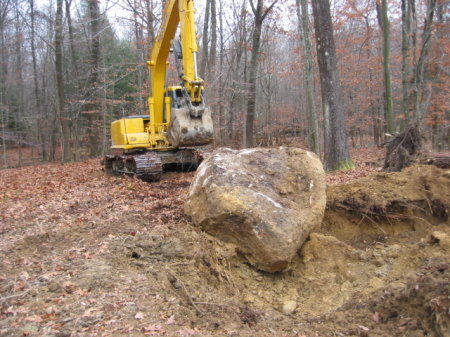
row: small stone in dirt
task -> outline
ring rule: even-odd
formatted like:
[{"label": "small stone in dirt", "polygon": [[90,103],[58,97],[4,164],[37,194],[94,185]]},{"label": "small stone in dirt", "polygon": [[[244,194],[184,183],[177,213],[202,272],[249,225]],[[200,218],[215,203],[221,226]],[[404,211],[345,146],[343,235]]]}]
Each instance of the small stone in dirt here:
[{"label": "small stone in dirt", "polygon": [[179,280],[172,275],[173,274],[168,274],[167,277],[168,280],[172,286],[176,289],[178,289],[182,287],[182,284],[178,281]]},{"label": "small stone in dirt", "polygon": [[251,327],[252,326],[257,323],[258,320],[260,316],[259,314],[248,307],[246,306],[244,306],[240,308],[240,316],[242,323],[247,324]]},{"label": "small stone in dirt", "polygon": [[243,298],[243,302],[246,304],[251,304],[255,302],[255,297],[253,295],[249,294],[248,294]]},{"label": "small stone in dirt", "polygon": [[432,244],[439,244],[440,247],[445,250],[450,250],[450,238],[446,233],[439,231],[434,231],[430,236],[428,242]]},{"label": "small stone in dirt", "polygon": [[52,281],[51,281],[48,286],[48,291],[51,292],[55,292],[53,293],[59,292],[63,289],[62,288],[60,284],[56,282]]},{"label": "small stone in dirt", "polygon": [[282,306],[282,312],[287,315],[293,314],[297,307],[297,302],[292,300],[287,300],[289,301],[285,301]]},{"label": "small stone in dirt", "polygon": [[220,239],[237,245],[241,254],[256,268],[269,272],[276,272],[288,270],[292,260],[311,232],[319,228],[323,217],[326,201],[326,191],[325,174],[320,160],[314,153],[297,148],[264,148],[239,150],[219,149],[214,152],[200,165],[189,191],[188,199],[184,208],[187,215],[191,217],[194,223],[201,226],[204,230]]},{"label": "small stone in dirt", "polygon": [[85,289],[97,289],[109,287],[113,286],[112,277],[114,275],[114,271],[110,265],[105,261],[101,259],[94,260],[88,260],[85,265],[86,269],[76,276],[73,280],[74,284],[80,288]]}]

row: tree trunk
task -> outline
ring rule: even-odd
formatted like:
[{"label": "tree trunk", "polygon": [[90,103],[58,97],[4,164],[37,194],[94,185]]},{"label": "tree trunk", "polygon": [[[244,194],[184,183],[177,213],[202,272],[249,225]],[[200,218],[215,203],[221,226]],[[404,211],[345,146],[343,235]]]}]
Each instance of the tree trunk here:
[{"label": "tree trunk", "polygon": [[36,132],[37,138],[40,142],[42,160],[46,160],[46,155],[45,136],[43,133],[43,119],[41,99],[39,88],[38,80],[37,63],[36,57],[35,38],[35,19],[34,0],[29,0],[30,9],[30,13],[31,37],[31,51],[33,71],[34,92],[36,108]]},{"label": "tree trunk", "polygon": [[395,132],[395,128],[393,108],[392,92],[391,81],[391,75],[389,63],[390,57],[390,24],[388,19],[387,10],[387,0],[381,0],[381,8],[379,2],[377,2],[377,12],[379,21],[383,34],[383,44],[382,48],[383,52],[383,78],[385,90],[384,96],[385,100],[385,112],[386,132],[391,134]]},{"label": "tree trunk", "polygon": [[410,67],[410,51],[411,29],[411,11],[410,7],[409,0],[402,0],[401,4],[402,14],[402,106],[402,112],[404,120],[402,124],[403,127],[408,124],[410,118],[409,113],[409,107],[408,100],[410,87],[410,83],[409,81],[411,72]]},{"label": "tree trunk", "polygon": [[[139,16],[136,12],[133,16],[134,23],[135,39],[136,48],[139,58],[139,65],[136,72],[137,76],[138,99],[137,106],[138,114],[145,110],[145,102],[142,89],[143,87],[144,78],[143,74],[145,70],[144,66],[145,62],[144,39],[142,27],[138,20]],[[133,8],[137,8],[137,1],[135,0]],[[133,10],[136,11],[136,9]]]},{"label": "tree trunk", "polygon": [[214,0],[210,0],[211,4],[211,44],[210,48],[209,65],[209,69],[212,74],[215,74],[216,59],[217,51],[217,20],[216,5],[216,1]]},{"label": "tree trunk", "polygon": [[4,104],[3,99],[3,93],[4,92],[0,91],[0,109],[1,113],[2,137],[2,151],[3,167],[6,168],[8,167],[8,163],[7,158],[5,134],[6,125],[5,110],[3,107]]},{"label": "tree trunk", "polygon": [[62,33],[63,17],[62,10],[63,0],[57,0],[56,18],[55,23],[55,38],[54,42],[55,50],[55,69],[56,73],[57,95],[58,99],[57,106],[57,114],[60,122],[63,154],[62,161],[67,162],[71,160],[71,152],[69,134],[70,131],[69,126],[69,122],[65,112],[65,102],[64,81],[63,74]]},{"label": "tree trunk", "polygon": [[146,0],[147,21],[147,25],[148,41],[149,45],[152,45],[155,37],[154,27],[153,26],[154,22],[153,7],[153,2],[150,0]]},{"label": "tree trunk", "polygon": [[308,137],[309,149],[313,151],[320,156],[320,151],[319,128],[315,105],[315,95],[313,65],[313,60],[311,48],[310,33],[310,25],[308,13],[308,0],[296,0],[298,23],[299,21],[299,31],[304,51],[304,70],[305,72],[304,79],[306,102],[308,126]]},{"label": "tree trunk", "polygon": [[91,61],[91,70],[89,78],[90,94],[87,114],[88,126],[88,138],[90,153],[91,156],[96,156],[100,154],[102,146],[102,118],[99,112],[101,108],[99,102],[100,96],[98,92],[99,80],[100,52],[100,13],[98,0],[88,0],[90,21],[90,33],[91,53],[90,57]]},{"label": "tree trunk", "polygon": [[70,8],[72,0],[65,0],[66,15],[68,28],[69,35],[70,49],[71,57],[71,61],[74,73],[73,77],[77,80],[79,72],[78,67],[78,60],[75,48],[75,43],[71,14]]},{"label": "tree trunk", "polygon": [[316,36],[316,45],[320,76],[323,107],[325,116],[329,115],[329,133],[325,138],[325,156],[324,154],[325,168],[328,170],[348,169],[353,167],[348,149],[345,124],[345,117],[341,97],[340,81],[337,70],[337,63],[330,9],[330,5],[328,0],[315,0],[312,3]]},{"label": "tree trunk", "polygon": [[10,0],[0,2],[0,109],[1,115],[2,137],[2,153],[3,165],[5,169],[8,165],[7,158],[5,133],[7,121],[7,116],[5,116],[6,110],[5,98],[6,92],[6,80],[8,71],[7,62],[6,50],[5,33],[6,20],[9,10]]},{"label": "tree trunk", "polygon": [[[258,0],[256,10],[254,10],[254,25],[252,37],[252,51],[249,72],[249,74],[247,104],[247,110],[244,135],[244,148],[253,147],[253,140],[254,118],[256,107],[256,77],[258,62],[258,56],[260,45],[260,41],[262,25],[262,20],[263,0]],[[250,0],[251,4],[252,0]]]},{"label": "tree trunk", "polygon": [[24,89],[25,89],[23,75],[24,71],[23,56],[23,51],[24,37],[22,29],[20,11],[19,7],[19,3],[15,3],[15,51],[16,55],[15,74],[16,78],[15,89],[17,105],[17,109],[14,115],[14,129],[17,136],[19,146],[18,147],[18,166],[20,167],[22,164],[22,156],[21,139],[23,135],[22,128],[22,123],[25,116],[24,114],[25,110]]},{"label": "tree trunk", "polygon": [[[446,148],[449,149],[450,143],[450,130],[446,122],[446,118],[445,107],[433,100],[434,104],[438,111],[434,111],[435,131],[433,130],[434,141],[433,142],[433,148],[440,151]],[[448,25],[446,25],[447,16],[445,15],[449,12],[450,6],[450,2],[446,1],[439,1],[436,5],[436,28],[435,33],[437,44],[446,43],[447,37]],[[433,61],[435,70],[432,75],[435,79],[433,85],[433,92],[439,96],[446,95],[444,93],[447,89],[448,73],[446,73],[445,68],[440,64],[448,55],[443,55],[439,57],[437,52],[433,58],[438,58]]]},{"label": "tree trunk", "polygon": [[409,5],[411,13],[411,45],[412,49],[411,52],[412,60],[411,65],[412,69],[412,77],[410,86],[411,92],[408,98],[408,105],[410,108],[410,114],[412,114],[411,118],[415,118],[415,113],[414,108],[415,104],[414,99],[414,81],[416,77],[417,52],[417,31],[418,27],[417,20],[415,0],[408,0]]},{"label": "tree trunk", "polygon": [[209,28],[210,12],[211,0],[206,0],[206,7],[205,12],[203,29],[202,46],[202,58],[200,66],[200,75],[204,80],[205,78],[205,73],[207,64],[208,56],[208,32]]},{"label": "tree trunk", "polygon": [[[229,133],[225,132],[225,128],[227,127],[226,123],[226,119],[224,106],[223,101],[223,93],[225,85],[225,81],[224,76],[219,76],[219,91],[218,96],[219,105],[218,109],[219,115],[219,135],[220,135],[219,139],[220,145],[227,144],[231,139]],[[219,68],[219,72],[223,72],[224,54],[224,35],[223,24],[222,5],[222,1],[219,1],[219,9],[220,13],[219,18],[219,25],[220,47]]]},{"label": "tree trunk", "polygon": [[419,124],[419,128],[421,128],[423,119],[427,109],[428,103],[427,97],[429,93],[427,91],[425,83],[425,66],[427,61],[431,40],[431,33],[434,14],[436,7],[436,0],[427,0],[427,8],[425,22],[423,30],[422,45],[420,55],[416,67],[415,73],[413,94],[414,100],[413,99],[414,107],[414,115],[415,119]]},{"label": "tree trunk", "polygon": [[[110,127],[110,123],[108,123],[107,112],[107,87],[103,85],[102,90],[101,108],[102,116],[101,115],[103,124],[102,122],[103,135],[101,153],[102,156],[106,155],[109,149],[109,146],[108,131]],[[106,67],[104,63],[102,65],[102,82],[105,83],[106,81],[106,73],[105,71]]]},{"label": "tree trunk", "polygon": [[252,0],[250,0],[251,7],[254,15],[254,24],[252,36],[252,49],[249,73],[249,77],[247,85],[248,89],[247,104],[247,109],[244,134],[244,147],[246,148],[254,146],[253,141],[254,120],[256,108],[256,83],[257,75],[258,59],[261,42],[261,34],[263,21],[278,0],[273,1],[271,5],[263,12],[264,0],[257,0],[256,8]]}]

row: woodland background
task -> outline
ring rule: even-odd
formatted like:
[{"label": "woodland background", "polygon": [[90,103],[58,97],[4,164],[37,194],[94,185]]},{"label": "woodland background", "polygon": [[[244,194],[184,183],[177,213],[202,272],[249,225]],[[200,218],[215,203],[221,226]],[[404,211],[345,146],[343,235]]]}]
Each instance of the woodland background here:
[{"label": "woodland background", "polygon": [[[317,153],[326,153],[328,133],[337,125],[331,123],[320,78],[322,69],[318,67],[316,43],[321,29],[331,31],[334,37],[336,73],[338,92],[336,104],[345,118],[339,128],[351,147],[381,146],[386,140],[386,135],[401,131],[411,122],[418,123],[430,146],[439,151],[449,149],[450,131],[448,76],[450,72],[450,5],[446,0],[336,0],[332,1],[282,0],[269,1],[259,0],[196,0],[200,73],[206,82],[206,99],[213,111],[216,131],[215,146],[263,146],[288,144],[294,139]],[[0,0],[0,167],[21,166],[40,161],[70,161],[99,156],[109,152],[109,122],[124,115],[146,114],[149,79],[146,60],[159,26],[164,1],[149,0]],[[319,13],[330,4],[332,28],[317,20],[325,17]],[[171,65],[168,77],[169,82],[177,83],[175,69]]]}]

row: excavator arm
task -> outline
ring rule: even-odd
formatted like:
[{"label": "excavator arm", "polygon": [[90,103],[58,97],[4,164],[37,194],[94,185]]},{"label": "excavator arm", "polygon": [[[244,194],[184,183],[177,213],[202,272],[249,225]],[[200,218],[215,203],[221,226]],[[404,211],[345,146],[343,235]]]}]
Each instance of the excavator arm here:
[{"label": "excavator arm", "polygon": [[[173,147],[210,144],[212,142],[213,128],[209,109],[205,108],[203,93],[204,81],[198,76],[197,65],[197,56],[198,48],[196,36],[194,0],[168,0],[165,4],[161,25],[152,49],[148,63],[151,76],[151,93],[148,100],[150,119],[150,128],[151,134],[156,134],[158,126],[164,122],[164,110],[166,114],[166,120],[170,121],[166,135]],[[178,109],[171,109],[165,83],[167,62],[172,42],[175,37],[178,25],[180,26],[180,35],[181,39],[179,48],[181,53],[182,68],[180,73],[182,92],[182,107]]]}]

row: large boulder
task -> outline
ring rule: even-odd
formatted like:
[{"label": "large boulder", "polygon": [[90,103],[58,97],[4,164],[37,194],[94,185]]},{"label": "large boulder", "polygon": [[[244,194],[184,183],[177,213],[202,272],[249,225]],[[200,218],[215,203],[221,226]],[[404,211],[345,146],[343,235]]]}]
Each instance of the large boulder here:
[{"label": "large boulder", "polygon": [[185,205],[185,213],[190,216],[195,224],[199,225],[206,231],[224,241],[234,243],[250,263],[259,269],[269,272],[277,272],[289,269],[291,261],[310,233],[320,227],[326,203],[326,189],[325,174],[320,160],[314,153],[296,148],[282,148],[248,149],[243,150],[219,149],[212,153],[200,166],[190,187],[188,199]]}]

